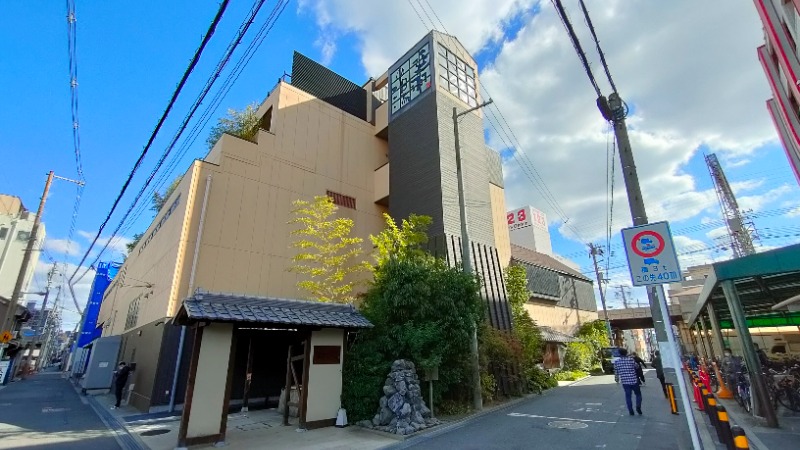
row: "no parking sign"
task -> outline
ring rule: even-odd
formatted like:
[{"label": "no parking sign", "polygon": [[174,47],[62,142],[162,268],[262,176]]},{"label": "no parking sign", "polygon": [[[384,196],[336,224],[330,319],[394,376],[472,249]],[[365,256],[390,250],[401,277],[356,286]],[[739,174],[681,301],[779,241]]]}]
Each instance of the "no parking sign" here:
[{"label": "no parking sign", "polygon": [[677,256],[673,244],[668,222],[657,222],[641,226],[623,229],[622,234],[633,285],[638,286],[654,285],[677,282],[682,279]]}]

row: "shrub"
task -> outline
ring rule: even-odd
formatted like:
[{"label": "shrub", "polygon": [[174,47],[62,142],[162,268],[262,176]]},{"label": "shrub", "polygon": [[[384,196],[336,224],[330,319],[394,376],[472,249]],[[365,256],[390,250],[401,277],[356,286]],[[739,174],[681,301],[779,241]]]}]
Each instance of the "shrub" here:
[{"label": "shrub", "polygon": [[563,370],[556,373],[553,378],[557,381],[573,381],[581,379],[589,375],[589,373],[582,371],[575,371]]},{"label": "shrub", "polygon": [[579,370],[588,372],[591,368],[593,363],[593,350],[591,346],[583,342],[573,342],[568,344],[564,359],[564,370]]},{"label": "shrub", "polygon": [[420,372],[426,368],[438,366],[439,380],[434,385],[434,402],[439,405],[442,399],[467,402],[470,392],[470,343],[472,330],[476,321],[483,320],[477,280],[459,269],[447,267],[446,263],[428,256],[419,256],[406,259],[389,259],[375,269],[375,281],[365,296],[362,308],[363,315],[374,324],[374,328],[362,331],[348,350],[343,375],[344,381],[342,402],[353,422],[372,418],[377,410],[383,382],[394,360],[406,359],[414,362]]}]

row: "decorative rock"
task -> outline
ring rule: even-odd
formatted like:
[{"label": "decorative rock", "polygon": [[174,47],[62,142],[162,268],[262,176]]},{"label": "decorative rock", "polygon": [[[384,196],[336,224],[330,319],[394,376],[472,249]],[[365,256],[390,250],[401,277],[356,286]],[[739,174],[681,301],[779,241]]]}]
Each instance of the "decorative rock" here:
[{"label": "decorative rock", "polygon": [[371,421],[364,421],[357,423],[365,427],[400,435],[408,435],[423,429],[440,424],[440,422],[431,416],[431,411],[425,404],[419,380],[414,363],[406,360],[395,360],[391,367],[391,371],[387,376],[382,390],[383,394],[379,401],[378,412]]},{"label": "decorative rock", "polygon": [[364,420],[357,422],[356,426],[357,425],[366,428],[373,428],[373,422],[369,420]]}]

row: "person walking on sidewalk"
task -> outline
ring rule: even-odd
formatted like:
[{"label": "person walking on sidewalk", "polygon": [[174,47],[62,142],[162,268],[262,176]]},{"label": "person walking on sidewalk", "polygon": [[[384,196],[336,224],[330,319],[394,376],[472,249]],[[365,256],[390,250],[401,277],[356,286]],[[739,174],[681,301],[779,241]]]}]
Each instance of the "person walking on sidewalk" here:
[{"label": "person walking on sidewalk", "polygon": [[637,377],[639,378],[641,385],[645,385],[646,383],[644,374],[644,370],[646,366],[645,362],[640,358],[636,352],[632,352],[632,358],[636,363],[636,367]]},{"label": "person walking on sidewalk", "polygon": [[641,409],[642,401],[641,389],[639,383],[639,378],[636,370],[637,364],[633,358],[629,357],[626,349],[622,348],[618,350],[620,357],[614,362],[615,380],[622,384],[624,391],[626,404],[630,415],[634,415],[631,396],[635,393],[636,399],[636,411],[639,415],[643,414]]},{"label": "person walking on sidewalk", "polygon": [[660,355],[660,351],[655,351],[654,357],[651,363],[652,367],[656,370],[656,374],[661,384],[665,397],[668,397],[663,369],[663,363]]},{"label": "person walking on sidewalk", "polygon": [[119,364],[118,369],[115,373],[114,389],[116,400],[115,406],[112,407],[113,410],[120,407],[122,395],[123,390],[126,384],[131,370],[129,366],[122,360]]}]

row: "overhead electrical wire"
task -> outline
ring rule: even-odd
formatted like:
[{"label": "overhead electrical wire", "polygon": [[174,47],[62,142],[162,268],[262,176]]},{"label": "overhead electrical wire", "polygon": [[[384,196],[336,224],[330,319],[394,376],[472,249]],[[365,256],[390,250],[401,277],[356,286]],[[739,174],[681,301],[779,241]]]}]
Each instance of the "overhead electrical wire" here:
[{"label": "overhead electrical wire", "polygon": [[592,72],[591,67],[577,35],[567,14],[562,4],[561,0],[551,0],[551,2],[554,6],[558,15],[570,38],[571,42],[592,85],[598,97],[602,97],[602,94],[598,84]]},{"label": "overhead electrical wire", "polygon": [[223,0],[214,19],[208,29],[194,55],[189,65],[185,71],[173,93],[164,112],[161,116],[147,143],[137,159],[133,167],[129,173],[109,212],[99,228],[96,235],[78,264],[76,270],[71,276],[69,282],[71,290],[73,290],[73,281],[78,272],[81,265],[85,262],[94,246],[96,244],[127,189],[131,183],[133,177],[143,161],[182,90],[189,76],[192,72],[197,64],[206,46],[216,30],[217,25],[221,19],[228,5],[229,0]]},{"label": "overhead electrical wire", "polygon": [[602,65],[613,92],[617,92],[617,90],[607,63],[594,27],[587,8],[583,0],[579,0],[580,5],[585,19],[586,24],[589,29],[595,44]]},{"label": "overhead electrical wire", "polygon": [[[575,234],[578,239],[584,240],[580,232],[569,222],[569,218],[549,188],[534,164],[524,151],[520,142],[498,105],[494,102],[485,109],[487,121],[493,129],[506,148],[512,150],[512,155],[524,174],[542,196],[545,201],[550,207],[561,219],[562,224]],[[449,40],[453,39],[446,27],[428,0],[424,0]],[[415,11],[423,26],[427,26],[410,0],[409,3]],[[492,98],[485,85],[480,87],[485,93],[487,98]],[[420,5],[428,18],[431,19],[425,8],[419,0]],[[492,119],[496,122],[496,126],[492,123]]]},{"label": "overhead electrical wire", "polygon": [[[166,181],[176,166],[179,160],[192,144],[213,113],[250,61],[288,5],[289,0],[281,0],[275,6],[268,17],[235,65],[186,139],[176,155],[159,178],[160,182]],[[121,237],[117,236],[131,212],[141,198],[145,188],[149,185],[185,130],[190,120],[197,111],[216,80],[220,77],[222,71],[229,61],[234,50],[238,47],[254,20],[266,0],[256,0],[253,7],[223,56],[218,63],[214,72],[199,95],[167,149],[162,156],[143,187],[108,241],[105,250],[115,237],[118,243]],[[131,226],[146,207],[146,202],[141,202],[133,219],[127,223],[127,229]],[[97,254],[95,262],[99,260],[101,254]],[[157,184],[153,190],[159,189]]]},{"label": "overhead electrical wire", "polygon": [[[82,166],[79,113],[77,43],[77,16],[74,0],[66,0],[67,16],[67,36],[71,106],[73,149],[77,176],[76,192],[67,240],[67,249],[64,253],[63,271],[67,273],[67,256],[72,247],[77,226],[77,220],[85,184],[85,179]],[[77,298],[72,296],[73,303],[79,309]]]}]

